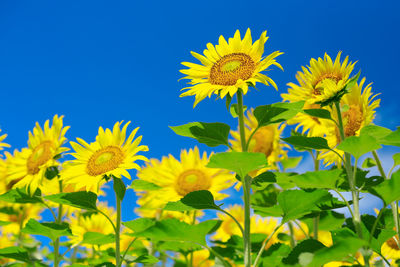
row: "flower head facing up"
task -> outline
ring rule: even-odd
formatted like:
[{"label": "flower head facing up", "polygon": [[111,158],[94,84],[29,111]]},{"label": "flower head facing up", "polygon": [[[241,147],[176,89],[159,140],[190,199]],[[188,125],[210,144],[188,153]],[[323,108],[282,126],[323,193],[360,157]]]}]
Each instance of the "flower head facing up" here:
[{"label": "flower head facing up", "polygon": [[249,85],[254,86],[258,81],[266,85],[271,85],[278,89],[275,83],[272,79],[261,72],[266,71],[269,66],[274,65],[282,69],[281,65],[276,62],[275,58],[283,53],[276,51],[265,57],[263,57],[265,43],[267,40],[266,31],[261,34],[260,39],[253,43],[250,30],[249,28],[242,40],[238,29],[233,38],[229,38],[227,42],[223,36],[220,36],[218,45],[207,44],[207,49],[203,51],[204,56],[194,52],[190,52],[202,64],[198,64],[187,62],[181,64],[189,68],[180,71],[187,76],[182,79],[189,79],[190,86],[183,89],[188,91],[181,94],[181,97],[195,95],[194,107],[207,96],[209,97],[213,94],[219,95],[222,99],[228,94],[232,97],[240,88],[246,95]]},{"label": "flower head facing up", "polygon": [[[296,77],[298,84],[292,83],[288,83],[289,88],[287,93],[281,95],[284,101],[294,102],[301,101],[305,101],[304,109],[316,109],[321,108],[321,104],[336,98],[340,98],[345,91],[343,89],[349,81],[350,75],[354,68],[355,63],[350,62],[347,56],[342,63],[341,61],[341,52],[339,52],[334,62],[329,55],[325,54],[323,59],[321,58],[316,59],[312,58],[310,61],[310,65],[306,67],[302,67],[302,73],[300,70],[296,75]],[[288,121],[289,124],[298,124],[296,130],[300,127],[302,127],[302,133],[308,132],[312,136],[324,136],[326,124],[324,124],[326,120],[322,120],[303,113],[298,113],[294,118]]]},{"label": "flower head facing up", "polygon": [[122,122],[116,122],[112,131],[108,129],[99,128],[96,141],[90,144],[79,138],[76,140],[80,143],[71,142],[71,145],[75,151],[72,155],[76,158],[65,165],[65,170],[62,174],[66,184],[74,185],[76,189],[84,189],[98,193],[100,182],[106,177],[114,177],[119,178],[123,177],[132,178],[127,170],[132,169],[140,170],[140,166],[135,161],[140,160],[147,161],[147,158],[141,155],[136,154],[141,151],[148,151],[148,147],[140,144],[142,136],[135,138],[136,133],[139,128],[134,129],[126,139],[127,126],[131,123],[127,122],[122,128]]},{"label": "flower head facing up", "polygon": [[62,146],[66,141],[65,134],[69,127],[70,126],[63,127],[63,116],[54,115],[51,127],[48,119],[42,129],[38,122],[32,132],[29,132],[28,148],[24,148],[20,151],[15,150],[13,155],[8,161],[8,177],[9,181],[19,180],[14,186],[19,188],[27,186],[29,192],[33,194],[42,183],[47,168],[60,165],[59,164],[56,159],[62,153],[68,150],[68,148]]},{"label": "flower head facing up", "polygon": [[[139,198],[138,203],[141,207],[137,211],[153,210],[156,215],[157,209],[162,208],[170,201],[177,201],[190,192],[201,190],[209,190],[218,201],[228,196],[220,191],[224,190],[232,186],[236,180],[233,174],[226,170],[206,167],[209,159],[205,151],[201,157],[198,147],[193,149],[188,150],[182,150],[179,160],[171,155],[167,157],[163,157],[161,161],[152,158],[149,163],[139,171],[137,175],[140,179],[157,185],[160,189],[143,192],[138,192]],[[148,217],[149,212],[145,213]]]}]

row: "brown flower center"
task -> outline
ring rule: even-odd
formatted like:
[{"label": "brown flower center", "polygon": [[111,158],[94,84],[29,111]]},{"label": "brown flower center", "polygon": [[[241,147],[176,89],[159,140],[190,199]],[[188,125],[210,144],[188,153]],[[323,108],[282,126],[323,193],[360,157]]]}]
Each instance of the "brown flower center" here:
[{"label": "brown flower center", "polygon": [[327,79],[329,79],[336,82],[336,83],[342,79],[342,76],[340,74],[332,73],[327,73],[322,75],[313,83],[314,87],[324,80]]},{"label": "brown flower center", "polygon": [[[398,250],[399,252],[400,249],[395,239],[394,238],[396,237],[393,237],[391,238],[387,241],[386,242],[389,247],[395,250]],[[398,238],[397,235],[396,238]]]},{"label": "brown flower center", "polygon": [[242,53],[233,53],[224,56],[217,61],[212,67],[210,72],[209,79],[210,83],[214,85],[223,85],[227,86],[231,85],[235,85],[239,79],[244,80],[251,78],[255,69],[256,65],[250,56],[246,54]]},{"label": "brown flower center", "polygon": [[194,169],[190,169],[185,171],[181,174],[178,177],[175,186],[176,191],[179,195],[184,196],[189,193],[194,191],[203,190],[208,190],[211,186],[211,181],[210,177],[203,172],[199,170]]},{"label": "brown flower center", "polygon": [[54,144],[50,141],[43,141],[43,142],[34,148],[32,154],[28,157],[27,164],[27,171],[28,173],[33,175],[38,173],[40,169],[39,168],[40,166],[44,164],[51,159],[52,159],[54,151]]},{"label": "brown flower center", "polygon": [[115,146],[107,146],[95,152],[90,158],[87,164],[87,169],[86,167],[87,173],[91,176],[95,176],[104,174],[109,171],[116,169],[122,162],[124,158],[124,155],[120,148]]},{"label": "brown flower center", "polygon": [[[346,137],[355,136],[357,131],[361,128],[361,125],[363,121],[363,113],[361,109],[358,105],[350,105],[349,109],[342,114],[344,127],[344,132]],[[336,133],[337,140],[340,140],[340,136],[337,128]]]}]

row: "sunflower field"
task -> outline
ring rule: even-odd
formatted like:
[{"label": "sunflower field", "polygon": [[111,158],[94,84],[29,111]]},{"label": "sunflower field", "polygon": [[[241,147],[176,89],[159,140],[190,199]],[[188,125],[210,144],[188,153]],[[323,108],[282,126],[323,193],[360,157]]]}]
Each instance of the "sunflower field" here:
[{"label": "sunflower field", "polygon": [[[379,92],[373,92],[370,81],[362,75],[360,66],[349,56],[326,54],[317,59],[311,58],[308,66],[302,66],[286,91],[280,90],[282,101],[254,107],[246,106],[245,94],[277,87],[272,74],[282,68],[279,62],[280,51],[266,53],[267,32],[254,41],[249,28],[245,33],[237,31],[229,38],[220,37],[216,45],[208,43],[203,53],[191,52],[197,63],[183,62],[181,72],[187,84],[180,96],[194,96],[194,109],[199,102],[215,96],[217,105],[225,105],[227,113],[238,121],[234,130],[228,124],[207,118],[203,121],[171,126],[171,130],[184,138],[191,138],[206,146],[224,148],[218,153],[207,153],[196,147],[182,150],[179,159],[169,154],[159,159],[151,157],[151,150],[143,143],[138,125],[130,122],[117,121],[112,129],[99,127],[97,135],[90,140],[67,136],[69,127],[64,125],[62,116],[56,115],[43,123],[37,122],[28,135],[27,148],[15,149],[8,144],[4,130],[0,136],[0,266],[174,266],[178,267],[239,266],[397,266],[400,262],[400,230],[398,202],[400,198],[400,153],[393,155],[393,166],[388,172],[384,170],[379,154],[388,146],[400,147],[400,129],[389,129],[374,124],[375,113],[380,104]],[[121,206],[127,190],[133,190],[137,197],[136,220],[122,221]],[[369,194],[381,200],[381,209],[376,209],[374,215],[362,213],[360,208]],[[302,156],[309,154],[313,158],[314,171],[301,172]],[[106,187],[112,188],[115,207],[100,199],[107,194]],[[236,197],[243,204],[223,204]],[[42,219],[44,210],[52,215],[51,220]],[[372,170],[380,175],[370,175]]]}]

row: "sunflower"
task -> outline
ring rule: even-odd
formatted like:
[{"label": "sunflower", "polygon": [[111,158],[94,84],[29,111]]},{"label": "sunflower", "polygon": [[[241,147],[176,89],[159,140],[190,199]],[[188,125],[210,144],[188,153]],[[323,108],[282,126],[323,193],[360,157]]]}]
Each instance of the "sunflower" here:
[{"label": "sunflower", "polygon": [[112,177],[120,178],[123,176],[131,179],[130,173],[126,170],[133,169],[140,170],[140,166],[134,161],[139,160],[147,161],[147,158],[141,155],[136,154],[141,151],[148,151],[148,147],[143,145],[139,145],[143,136],[140,136],[134,139],[139,127],[133,130],[126,140],[126,134],[127,128],[130,122],[127,122],[122,128],[122,122],[116,122],[112,131],[109,129],[104,130],[100,126],[95,142],[89,144],[79,138],[76,140],[80,143],[70,142],[75,152],[70,154],[76,158],[65,165],[65,171],[63,174],[63,179],[66,184],[73,184],[75,188],[80,190],[84,189],[98,193],[101,181],[106,177]]},{"label": "sunflower", "polygon": [[381,251],[383,256],[384,256],[388,259],[395,261],[398,259],[400,259],[400,248],[397,243],[395,239],[399,240],[398,236],[396,234],[396,236],[389,239],[385,242],[383,244],[381,247]]},{"label": "sunflower", "polygon": [[49,120],[45,121],[43,130],[38,122],[32,132],[29,132],[28,148],[24,148],[20,151],[15,151],[13,156],[10,160],[8,178],[10,181],[19,179],[19,181],[13,186],[18,188],[27,187],[28,190],[32,195],[41,184],[47,168],[60,165],[59,164],[56,159],[62,153],[68,150],[68,148],[62,146],[66,141],[65,134],[69,127],[70,126],[63,127],[63,116],[54,115],[51,128],[49,125],[50,124]]},{"label": "sunflower", "polygon": [[[70,239],[73,244],[76,244],[82,241],[85,233],[88,232],[94,232],[101,233],[106,235],[115,233],[113,227],[109,221],[105,219],[104,215],[99,213],[79,213],[79,212],[70,217],[70,224],[73,235]],[[113,208],[108,206],[106,202],[98,202],[97,205],[98,209],[107,215],[112,221],[116,221],[116,213]]]},{"label": "sunflower", "polygon": [[[351,89],[351,91],[343,97],[340,103],[340,106],[343,111],[342,113],[345,136],[347,137],[352,136],[358,136],[363,127],[372,123],[375,116],[375,110],[380,104],[380,99],[375,99],[377,95],[373,95],[372,91],[371,84],[366,85],[364,89],[365,77],[360,82],[355,84]],[[332,122],[326,127],[326,137],[329,147],[335,147],[341,142],[339,131],[336,125]],[[340,166],[341,159],[338,155],[331,151],[328,151],[320,155],[320,159],[323,159],[325,165],[335,163]],[[333,119],[337,121],[337,113],[335,109],[330,108]],[[336,152],[343,156],[344,152],[340,150],[336,150]]]},{"label": "sunflower", "polygon": [[229,38],[228,43],[222,35],[219,39],[219,44],[215,46],[210,43],[207,44],[207,49],[203,51],[204,56],[194,52],[190,52],[201,64],[186,62],[181,63],[188,68],[179,71],[186,75],[183,79],[188,79],[190,86],[182,89],[187,91],[181,94],[181,97],[195,95],[194,107],[205,98],[215,94],[222,98],[228,94],[232,97],[240,88],[246,95],[249,86],[254,86],[258,82],[268,85],[270,84],[277,89],[275,82],[269,77],[261,72],[266,71],[271,65],[275,65],[283,70],[280,64],[276,62],[275,58],[283,53],[276,51],[265,57],[263,57],[265,43],[268,39],[265,31],[261,34],[260,39],[252,43],[252,39],[250,29],[248,29],[242,40],[238,29],[233,38]]},{"label": "sunflower", "polygon": [[[2,134],[4,135],[0,135],[0,150],[3,150],[4,147],[10,147],[10,145],[6,143],[3,142],[4,140],[7,136],[7,134]],[[0,131],[1,133],[1,128]]]},{"label": "sunflower", "polygon": [[188,193],[199,190],[207,190],[211,192],[216,200],[220,200],[227,197],[228,195],[220,192],[223,190],[231,187],[236,180],[233,174],[226,170],[222,169],[206,168],[209,159],[205,151],[201,158],[199,150],[196,146],[194,149],[186,150],[182,150],[180,156],[180,161],[176,159],[171,155],[163,157],[161,161],[152,158],[148,164],[139,171],[137,175],[139,179],[150,182],[159,186],[159,189],[145,192],[138,192],[139,197],[138,204],[144,205],[142,210],[149,209],[153,210],[162,208],[170,201],[178,201]]},{"label": "sunflower", "polygon": [[[277,169],[277,163],[285,157],[286,157],[286,152],[284,149],[289,147],[288,145],[280,141],[281,134],[286,126],[282,124],[273,124],[265,126],[259,128],[252,137],[248,147],[248,152],[257,152],[264,153],[267,159],[269,167],[260,170],[252,175],[253,176],[270,169]],[[245,127],[245,135],[247,141],[253,132],[258,127],[258,123],[253,113],[253,108],[247,112],[247,113],[244,119]],[[240,134],[239,130],[235,131],[230,131],[233,138],[230,142],[232,147],[235,151],[242,151],[242,148],[240,138]]]},{"label": "sunflower", "polygon": [[[326,101],[335,96],[340,92],[349,80],[350,75],[354,68],[355,63],[350,62],[347,56],[342,63],[340,62],[341,52],[339,52],[334,62],[329,55],[325,54],[324,59],[320,58],[316,59],[312,58],[310,61],[310,66],[302,67],[302,72],[299,71],[296,75],[296,78],[299,84],[292,83],[288,83],[289,88],[287,93],[281,95],[284,101],[292,102],[305,101],[304,109],[317,109],[321,108],[320,102]],[[298,124],[296,130],[301,127],[303,133],[308,132],[312,136],[323,136],[325,132],[325,120],[313,117],[299,112],[294,118],[288,121],[289,124]]]},{"label": "sunflower", "polygon": [[2,226],[2,230],[3,234],[9,233],[15,235],[19,234],[21,230],[30,219],[40,220],[41,218],[40,214],[43,210],[42,206],[40,205],[27,203],[23,204],[13,204],[9,203],[3,204],[3,202],[0,206],[1,207],[0,216],[0,221],[6,221],[12,223]]},{"label": "sunflower", "polygon": [[[242,235],[238,226],[232,218],[227,215],[222,213],[218,213],[217,215],[220,220],[223,220],[221,225],[212,237],[213,240],[219,240],[225,242],[229,240],[232,235]],[[251,233],[258,233],[270,235],[278,225],[278,221],[274,218],[262,218],[256,215],[250,217],[252,227],[251,228]],[[230,213],[243,227],[244,223],[244,210],[243,206],[235,204],[235,205],[229,207],[225,210]],[[272,237],[264,249],[268,249],[274,243],[278,242],[277,236],[280,231],[279,229]]]}]

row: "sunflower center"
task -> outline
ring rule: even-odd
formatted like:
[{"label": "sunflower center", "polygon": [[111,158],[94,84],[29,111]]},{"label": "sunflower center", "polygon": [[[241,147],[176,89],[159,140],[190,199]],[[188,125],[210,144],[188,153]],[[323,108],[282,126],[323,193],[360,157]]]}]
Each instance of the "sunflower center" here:
[{"label": "sunflower center", "polygon": [[124,155],[120,148],[115,146],[108,146],[96,151],[90,158],[87,165],[87,173],[91,176],[95,176],[104,174],[109,171],[116,169],[123,160],[124,159]]},{"label": "sunflower center", "polygon": [[235,85],[239,79],[246,80],[252,77],[254,71],[256,66],[254,62],[250,56],[246,54],[242,53],[231,53],[220,58],[212,67],[210,73],[209,80],[211,84],[216,85],[223,85],[227,86],[231,85]]},{"label": "sunflower center", "polygon": [[206,190],[210,188],[211,184],[211,179],[203,172],[199,170],[194,169],[190,169],[185,171],[181,174],[178,176],[175,187],[176,191],[179,195],[184,196],[189,193],[195,191],[202,190]]},{"label": "sunflower center", "polygon": [[322,75],[315,81],[314,86],[318,85],[318,84],[326,79],[329,79],[335,82],[336,83],[342,79],[341,75],[340,74],[332,73],[327,73]]},{"label": "sunflower center", "polygon": [[393,237],[391,238],[387,241],[386,242],[389,247],[395,250],[398,250],[399,252],[400,249],[396,241],[396,239],[395,241]]},{"label": "sunflower center", "polygon": [[252,152],[258,152],[263,153],[268,157],[270,156],[273,150],[274,134],[275,136],[275,134],[272,128],[267,126],[264,126],[259,129],[253,136],[253,140],[255,140],[255,143]]},{"label": "sunflower center", "polygon": [[231,236],[232,235],[236,234],[237,231],[235,231],[238,226],[237,225],[231,218],[227,219],[222,223],[222,227],[225,233]]},{"label": "sunflower center", "polygon": [[32,154],[28,157],[27,164],[27,171],[28,173],[33,175],[38,173],[39,171],[39,167],[44,164],[53,157],[53,153],[54,147],[53,143],[50,141],[44,141],[33,149]]}]

